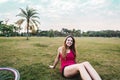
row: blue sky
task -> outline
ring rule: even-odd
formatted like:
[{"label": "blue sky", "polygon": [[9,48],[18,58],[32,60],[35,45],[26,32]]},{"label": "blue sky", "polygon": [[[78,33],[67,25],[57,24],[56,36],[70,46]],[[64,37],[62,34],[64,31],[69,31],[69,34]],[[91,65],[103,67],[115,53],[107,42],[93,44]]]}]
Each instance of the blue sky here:
[{"label": "blue sky", "polygon": [[75,29],[79,29],[83,31],[94,30],[96,31],[101,30],[120,30],[120,0],[0,0],[0,20],[4,20],[9,19],[9,24],[15,24],[13,23],[21,17],[16,17],[16,16],[20,11],[19,7],[25,9],[27,5],[28,6],[32,8],[37,9],[37,10],[40,15],[39,14],[41,25],[39,25],[40,29],[43,30],[47,30],[51,29],[56,30],[61,30],[62,28]]}]

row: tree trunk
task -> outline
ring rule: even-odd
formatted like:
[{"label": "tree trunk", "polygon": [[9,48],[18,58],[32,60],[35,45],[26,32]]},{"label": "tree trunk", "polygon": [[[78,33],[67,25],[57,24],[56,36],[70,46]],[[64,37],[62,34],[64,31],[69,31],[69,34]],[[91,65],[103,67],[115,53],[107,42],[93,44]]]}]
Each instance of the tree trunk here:
[{"label": "tree trunk", "polygon": [[27,19],[27,40],[30,40],[28,39],[29,35],[29,19]]}]

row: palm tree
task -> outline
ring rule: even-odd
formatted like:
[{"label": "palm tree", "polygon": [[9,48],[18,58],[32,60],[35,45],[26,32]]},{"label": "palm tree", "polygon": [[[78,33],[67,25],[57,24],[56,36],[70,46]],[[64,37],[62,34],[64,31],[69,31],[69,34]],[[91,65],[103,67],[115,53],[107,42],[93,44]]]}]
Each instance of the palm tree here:
[{"label": "palm tree", "polygon": [[36,19],[38,19],[40,18],[36,15],[38,14],[36,10],[32,8],[26,7],[26,10],[24,10],[21,8],[20,7],[21,12],[16,16],[21,16],[22,18],[23,19],[19,19],[16,23],[17,24],[20,26],[22,24],[24,24],[22,23],[26,21],[27,35],[27,39],[28,41],[29,31],[29,30],[35,28],[36,26],[38,30],[38,24],[40,24],[40,22]]}]

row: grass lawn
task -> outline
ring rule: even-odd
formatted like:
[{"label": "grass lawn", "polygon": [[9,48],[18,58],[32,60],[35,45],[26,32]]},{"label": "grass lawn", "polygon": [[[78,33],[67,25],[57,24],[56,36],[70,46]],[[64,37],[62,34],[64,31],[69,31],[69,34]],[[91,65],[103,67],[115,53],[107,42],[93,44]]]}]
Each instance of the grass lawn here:
[{"label": "grass lawn", "polygon": [[[57,37],[53,38],[45,37],[30,37],[29,40],[26,40],[26,37],[0,37],[0,67],[12,67],[18,69],[20,73],[21,77],[21,79],[19,80],[77,80],[75,79],[66,79],[62,78],[59,72],[59,63],[56,68],[57,69],[52,70],[48,68],[48,65],[53,63],[55,57],[57,53],[57,48],[62,45],[64,41],[64,37]],[[77,55],[77,60],[78,62],[89,61],[93,66],[99,74],[103,80],[120,80],[120,38],[98,38],[82,37],[80,38],[74,38],[76,39]]]}]

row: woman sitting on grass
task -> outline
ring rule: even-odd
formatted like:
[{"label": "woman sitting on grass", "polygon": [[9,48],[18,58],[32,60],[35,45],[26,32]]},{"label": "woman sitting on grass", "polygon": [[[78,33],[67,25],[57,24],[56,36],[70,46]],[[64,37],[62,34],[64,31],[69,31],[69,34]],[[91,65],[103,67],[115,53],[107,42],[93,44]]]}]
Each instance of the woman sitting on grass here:
[{"label": "woman sitting on grass", "polygon": [[84,80],[101,80],[100,76],[98,74],[95,70],[91,65],[89,62],[76,63],[75,59],[76,57],[76,53],[75,42],[75,38],[74,40],[73,36],[67,36],[64,42],[64,46],[59,47],[58,49],[58,53],[54,61],[53,65],[48,66],[52,69],[54,69],[59,61],[60,59],[61,63],[60,71],[63,77],[68,78],[74,77],[75,75],[80,74],[81,78]]}]

